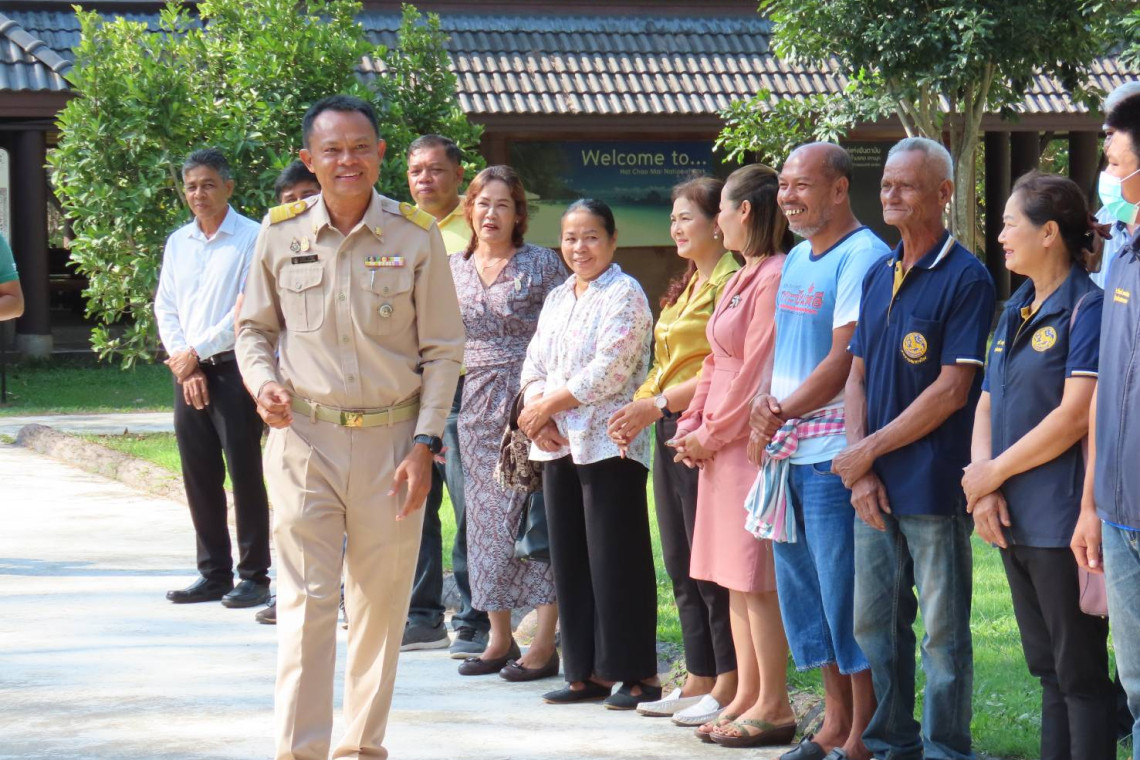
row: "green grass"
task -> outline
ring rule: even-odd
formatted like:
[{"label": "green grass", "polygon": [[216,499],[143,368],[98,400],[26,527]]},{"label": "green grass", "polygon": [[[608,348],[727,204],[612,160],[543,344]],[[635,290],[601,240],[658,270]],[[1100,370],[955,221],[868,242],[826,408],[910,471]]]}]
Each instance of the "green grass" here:
[{"label": "green grass", "polygon": [[[1009,758],[1031,758],[1039,755],[1040,707],[1040,686],[1028,672],[1024,661],[1009,590],[998,552],[975,538],[973,542],[974,560],[974,584],[972,621],[975,666],[973,735],[975,750],[986,755]],[[656,569],[658,606],[658,639],[680,644],[680,627],[672,595],[672,588],[663,563],[653,501],[652,482],[650,478],[649,492],[650,520]],[[179,459],[172,434],[155,435],[91,436],[94,440],[179,472]],[[801,673],[789,667],[789,682],[793,688],[823,693],[818,670]],[[445,490],[444,503],[440,511],[444,547],[450,547],[454,541],[455,523],[450,501]],[[922,670],[918,668],[918,715],[921,711]],[[450,570],[451,564],[450,550],[444,550],[443,565]],[[915,624],[916,637],[921,643],[922,619]],[[1123,749],[1119,757],[1123,760],[1130,754]]]},{"label": "green grass", "polygon": [[7,372],[8,402],[0,404],[0,416],[63,413],[94,413],[168,410],[172,408],[173,396],[171,373],[164,365],[142,365],[129,370],[106,364],[93,365],[88,361],[81,362],[56,359],[50,362],[32,362],[9,366]]}]

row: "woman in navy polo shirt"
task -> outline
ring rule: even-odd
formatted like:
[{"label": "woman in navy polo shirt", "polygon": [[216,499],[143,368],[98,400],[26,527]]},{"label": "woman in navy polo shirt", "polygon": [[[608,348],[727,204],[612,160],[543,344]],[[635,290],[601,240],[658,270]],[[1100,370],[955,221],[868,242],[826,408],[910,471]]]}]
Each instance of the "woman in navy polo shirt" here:
[{"label": "woman in navy polo shirt", "polygon": [[1002,242],[1008,269],[1029,279],[1008,301],[993,336],[986,374],[973,428],[972,463],[966,468],[963,484],[979,537],[1000,548],[1029,671],[1042,682],[1041,753],[1042,760],[1115,759],[1115,702],[1106,649],[1108,621],[1080,611],[1078,569],[1069,545],[1079,513],[1084,473],[1082,442],[1087,433],[1089,403],[1096,384],[1102,293],[1087,275],[1083,262],[1098,230],[1079,186],[1060,176],[1031,173],[1019,179],[1005,208]]}]

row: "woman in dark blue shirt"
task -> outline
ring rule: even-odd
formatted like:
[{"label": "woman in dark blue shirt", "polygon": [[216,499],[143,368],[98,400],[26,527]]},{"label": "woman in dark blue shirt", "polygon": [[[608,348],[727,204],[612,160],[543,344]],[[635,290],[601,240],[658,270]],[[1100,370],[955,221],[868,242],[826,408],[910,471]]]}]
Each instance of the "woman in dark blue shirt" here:
[{"label": "woman in dark blue shirt", "polygon": [[1008,269],[1029,279],[1007,302],[994,333],[973,432],[971,465],[966,468],[963,484],[979,537],[1001,550],[1027,665],[1042,684],[1041,760],[1110,760],[1115,757],[1115,697],[1108,670],[1107,620],[1083,613],[1079,607],[1080,587],[1077,565],[1068,546],[1079,514],[1084,474],[1082,443],[1088,431],[1088,411],[1097,376],[1102,291],[1090,280],[1083,263],[1097,230],[1079,186],[1060,176],[1031,173],[1018,180],[1005,209],[1002,242]]}]

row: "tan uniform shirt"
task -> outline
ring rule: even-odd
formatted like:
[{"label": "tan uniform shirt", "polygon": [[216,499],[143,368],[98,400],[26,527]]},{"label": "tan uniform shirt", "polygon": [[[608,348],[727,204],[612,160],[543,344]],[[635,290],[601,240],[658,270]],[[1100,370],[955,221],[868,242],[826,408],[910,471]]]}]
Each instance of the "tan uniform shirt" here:
[{"label": "tan uniform shirt", "polygon": [[431,216],[408,204],[400,204],[375,192],[362,220],[346,237],[332,225],[321,195],[271,210],[262,225],[246,286],[236,349],[244,381],[255,394],[269,381],[277,381],[301,398],[341,409],[376,409],[396,405],[419,394],[421,405],[415,434],[441,436],[452,402],[462,360],[465,335],[442,238]]},{"label": "tan uniform shirt", "polygon": [[472,230],[466,219],[464,209],[465,197],[460,195],[458,204],[453,211],[437,223],[444,241],[445,249],[449,255],[467,250],[472,234]]}]

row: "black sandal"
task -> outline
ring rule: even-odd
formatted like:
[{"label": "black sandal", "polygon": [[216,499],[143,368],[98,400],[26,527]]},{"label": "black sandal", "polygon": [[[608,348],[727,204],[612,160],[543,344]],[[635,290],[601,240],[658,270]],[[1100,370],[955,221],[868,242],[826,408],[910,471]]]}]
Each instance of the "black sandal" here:
[{"label": "black sandal", "polygon": [[604,686],[593,681],[587,680],[583,689],[576,690],[572,689],[570,684],[561,689],[549,692],[543,695],[543,699],[546,703],[555,704],[567,704],[582,701],[602,699],[610,695],[613,686]]},{"label": "black sandal", "polygon": [[[639,703],[659,700],[662,696],[662,687],[636,682],[624,682],[619,690],[604,701],[604,705],[607,709],[616,710],[633,710]],[[641,693],[637,695],[632,694],[632,689],[636,686],[640,686]]]}]

